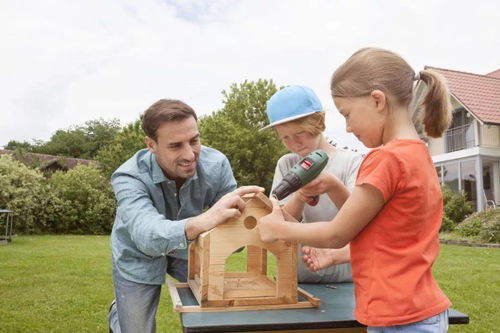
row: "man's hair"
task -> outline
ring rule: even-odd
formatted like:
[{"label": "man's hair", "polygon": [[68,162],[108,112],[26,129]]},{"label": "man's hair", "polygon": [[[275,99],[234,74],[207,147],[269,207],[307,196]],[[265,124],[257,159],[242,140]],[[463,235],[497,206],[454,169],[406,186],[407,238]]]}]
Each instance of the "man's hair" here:
[{"label": "man's hair", "polygon": [[142,127],[146,135],[155,141],[157,140],[157,129],[163,124],[167,122],[180,121],[192,117],[197,121],[197,117],[195,111],[188,105],[180,100],[166,99],[161,99],[149,107],[142,116]]}]

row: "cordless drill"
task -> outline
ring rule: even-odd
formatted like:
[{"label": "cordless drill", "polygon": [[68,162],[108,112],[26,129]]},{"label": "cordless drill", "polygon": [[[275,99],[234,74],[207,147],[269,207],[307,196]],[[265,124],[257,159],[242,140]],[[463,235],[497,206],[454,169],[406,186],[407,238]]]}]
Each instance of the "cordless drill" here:
[{"label": "cordless drill", "polygon": [[[327,164],[328,160],[328,156],[325,151],[319,149],[310,153],[293,166],[272,192],[272,194],[276,199],[280,200],[286,197],[291,193],[296,191],[317,177]],[[315,206],[319,200],[319,196],[315,196],[307,203],[310,205]]]}]

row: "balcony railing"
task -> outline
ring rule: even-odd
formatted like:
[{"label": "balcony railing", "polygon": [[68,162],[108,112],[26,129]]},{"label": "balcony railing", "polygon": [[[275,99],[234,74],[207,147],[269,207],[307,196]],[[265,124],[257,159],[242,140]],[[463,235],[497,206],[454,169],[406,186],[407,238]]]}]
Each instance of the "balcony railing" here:
[{"label": "balcony railing", "polygon": [[451,152],[465,149],[474,147],[475,143],[474,136],[474,129],[472,124],[469,124],[461,126],[452,128],[446,131],[446,152]]}]

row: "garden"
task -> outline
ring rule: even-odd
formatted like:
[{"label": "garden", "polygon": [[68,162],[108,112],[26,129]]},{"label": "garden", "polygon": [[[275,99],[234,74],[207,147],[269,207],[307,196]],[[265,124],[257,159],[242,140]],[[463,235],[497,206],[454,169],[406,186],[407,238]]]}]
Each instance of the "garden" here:
[{"label": "garden", "polygon": [[[117,122],[91,121],[83,125],[56,132],[50,141],[33,144],[10,142],[7,148],[15,152],[11,155],[0,155],[0,208],[14,211],[14,237],[11,243],[0,247],[0,332],[99,332],[107,330],[107,313],[113,294],[109,237],[113,223],[116,205],[109,179],[112,172],[137,150],[143,147],[143,133],[138,120],[121,128]],[[449,332],[495,332],[500,326],[500,296],[500,208],[474,213],[464,193],[455,193],[443,186],[444,214],[439,238],[444,242],[455,242],[471,246],[442,245],[440,255],[434,266],[434,273],[443,290],[453,302],[453,308],[469,315],[471,324],[452,327]],[[278,88],[270,81],[260,80],[231,86],[229,92],[223,92],[225,105],[223,109],[199,120],[203,143],[225,152],[232,164],[238,184],[259,184],[269,188],[277,159],[285,152],[273,133],[257,131],[265,121],[265,102]],[[91,164],[49,173],[43,172],[36,163],[29,165],[23,162],[26,154],[56,154],[63,161],[65,157],[76,157],[94,160]],[[159,332],[180,332],[179,315],[172,311],[168,290],[164,287],[157,318]],[[229,269],[241,270],[245,262],[244,251],[231,256]],[[228,137],[219,133],[238,133]]]}]

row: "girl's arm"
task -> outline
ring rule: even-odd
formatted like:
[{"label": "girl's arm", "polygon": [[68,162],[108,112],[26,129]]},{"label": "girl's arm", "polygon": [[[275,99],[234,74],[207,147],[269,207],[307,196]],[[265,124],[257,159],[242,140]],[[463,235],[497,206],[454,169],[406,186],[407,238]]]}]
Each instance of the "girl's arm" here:
[{"label": "girl's arm", "polygon": [[328,247],[335,248],[341,248],[348,244],[376,215],[382,208],[384,204],[384,200],[381,192],[371,185],[367,184],[363,184],[355,187],[355,188],[334,219],[330,222],[320,222],[304,224],[293,223],[289,223],[285,221],[277,201],[272,199],[273,207],[273,211],[259,220],[259,230],[262,240],[266,242],[281,240],[299,242],[305,245],[324,248]]}]

